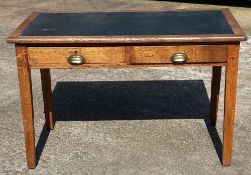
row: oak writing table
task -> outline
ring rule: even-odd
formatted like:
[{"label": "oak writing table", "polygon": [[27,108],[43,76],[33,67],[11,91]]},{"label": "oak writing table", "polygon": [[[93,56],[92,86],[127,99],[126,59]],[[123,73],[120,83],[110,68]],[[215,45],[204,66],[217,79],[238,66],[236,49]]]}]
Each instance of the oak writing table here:
[{"label": "oak writing table", "polygon": [[151,66],[212,66],[212,78],[210,112],[210,123],[213,128],[216,124],[218,103],[222,65],[226,67],[225,90],[223,147],[222,156],[222,162],[223,166],[228,166],[231,162],[235,110],[237,75],[240,41],[246,40],[246,36],[228,9],[223,10],[183,10],[148,12],[96,12],[74,13],[61,13],[57,12],[49,13],[33,13],[7,38],[7,42],[11,43],[15,43],[21,102],[25,140],[27,162],[28,168],[35,168],[36,164],[33,108],[32,99],[31,77],[30,70],[33,68],[40,68],[44,103],[46,125],[48,129],[53,129],[52,97],[50,73],[50,68],[71,68],[106,67],[126,67]]}]

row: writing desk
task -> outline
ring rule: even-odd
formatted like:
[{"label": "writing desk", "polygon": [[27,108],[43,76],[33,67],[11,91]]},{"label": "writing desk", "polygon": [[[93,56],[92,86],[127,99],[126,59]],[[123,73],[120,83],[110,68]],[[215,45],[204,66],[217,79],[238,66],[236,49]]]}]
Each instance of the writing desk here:
[{"label": "writing desk", "polygon": [[49,129],[53,129],[52,94],[51,89],[50,68],[61,68],[115,67],[164,66],[162,67],[174,66],[212,66],[212,75],[210,125],[214,127],[216,123],[221,74],[222,65],[226,67],[225,96],[225,104],[222,164],[227,167],[231,162],[235,109],[237,75],[240,41],[247,40],[245,35],[228,9],[222,10],[206,10],[201,11],[191,10],[162,11],[154,12],[97,12],[75,13],[33,13],[7,38],[7,42],[15,44],[23,120],[27,161],[28,168],[35,168],[36,164],[33,108],[32,99],[31,77],[30,70],[34,68],[40,69],[41,75],[45,114],[46,124]]}]

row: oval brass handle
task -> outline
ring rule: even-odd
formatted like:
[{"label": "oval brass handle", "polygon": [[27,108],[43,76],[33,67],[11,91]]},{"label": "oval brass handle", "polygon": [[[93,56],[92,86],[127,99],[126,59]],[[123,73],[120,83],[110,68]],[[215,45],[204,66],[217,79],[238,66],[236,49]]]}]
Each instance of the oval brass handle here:
[{"label": "oval brass handle", "polygon": [[76,50],[74,54],[69,56],[67,60],[68,63],[72,65],[79,65],[87,63],[86,62],[85,58],[82,56],[76,53],[78,52]]},{"label": "oval brass handle", "polygon": [[177,64],[181,64],[186,63],[187,59],[188,61],[188,56],[184,53],[176,53],[172,55],[171,58],[172,63]]}]

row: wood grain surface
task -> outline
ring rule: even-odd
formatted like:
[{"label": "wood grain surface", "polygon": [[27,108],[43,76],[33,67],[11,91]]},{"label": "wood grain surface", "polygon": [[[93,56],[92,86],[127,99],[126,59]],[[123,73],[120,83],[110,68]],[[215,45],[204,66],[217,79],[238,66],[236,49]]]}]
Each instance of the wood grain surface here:
[{"label": "wood grain surface", "polygon": [[[184,53],[188,56],[188,60],[186,63],[190,64],[194,63],[198,64],[217,63],[227,63],[227,45],[209,45],[211,46],[203,45],[187,45],[185,46],[137,46],[115,47],[28,47],[28,58],[30,67],[35,68],[40,68],[53,67],[57,68],[78,67],[91,67],[118,66],[124,66],[142,64],[154,64],[172,64],[170,57],[175,53]],[[86,64],[80,65],[70,65],[67,61],[68,57],[76,52],[84,57],[86,61]]]},{"label": "wood grain surface", "polygon": [[185,46],[141,46],[129,47],[127,52],[129,55],[129,59],[131,64],[135,64],[156,63],[172,63],[171,59],[169,58],[175,53],[185,53],[188,57],[188,61],[185,63],[206,63],[210,62],[214,63],[219,62],[227,62],[227,46],[223,45],[214,46],[214,45],[209,46],[193,45],[189,45]]},{"label": "wood grain surface", "polygon": [[85,58],[86,62],[86,64],[114,64],[125,63],[125,47],[46,47],[29,47],[28,50],[28,57],[30,66],[33,67],[47,65],[54,65],[60,67],[70,66],[70,65],[67,61],[68,57],[73,54],[77,51],[77,54],[81,55]]},{"label": "wood grain surface", "polygon": [[26,152],[27,164],[29,168],[35,168],[36,164],[35,143],[34,123],[33,108],[32,90],[31,85],[31,79],[30,70],[27,58],[27,50],[25,46],[22,46],[16,45],[16,54],[17,64],[19,83],[21,101],[21,105],[23,120],[23,126],[25,142]]},{"label": "wood grain surface", "polygon": [[211,89],[211,93],[210,110],[210,125],[212,126],[216,126],[217,116],[218,109],[219,97],[220,90],[221,74],[222,67],[218,66],[219,67],[213,66],[212,71]]},{"label": "wood grain surface", "polygon": [[44,107],[45,118],[47,129],[53,129],[54,125],[53,120],[53,98],[51,88],[51,82],[50,69],[40,69],[41,79],[43,95]]},{"label": "wood grain surface", "polygon": [[223,166],[228,166],[231,164],[232,154],[233,137],[234,129],[235,108],[236,99],[237,81],[238,66],[239,54],[239,45],[229,45],[228,48],[228,63],[226,67],[225,89],[225,95],[224,116],[224,120],[223,141],[223,155],[222,162]]}]

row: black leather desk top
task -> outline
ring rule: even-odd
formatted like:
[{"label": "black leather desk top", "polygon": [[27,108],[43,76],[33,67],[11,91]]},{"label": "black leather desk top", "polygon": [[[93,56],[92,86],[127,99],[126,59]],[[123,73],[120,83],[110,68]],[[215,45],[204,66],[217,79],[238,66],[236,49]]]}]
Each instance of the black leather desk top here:
[{"label": "black leather desk top", "polygon": [[32,22],[21,34],[21,36],[112,36],[135,35],[188,35],[211,34],[233,34],[232,30],[225,18],[223,14],[219,9],[214,11],[177,11],[155,12],[117,12],[83,13],[40,13]]}]

